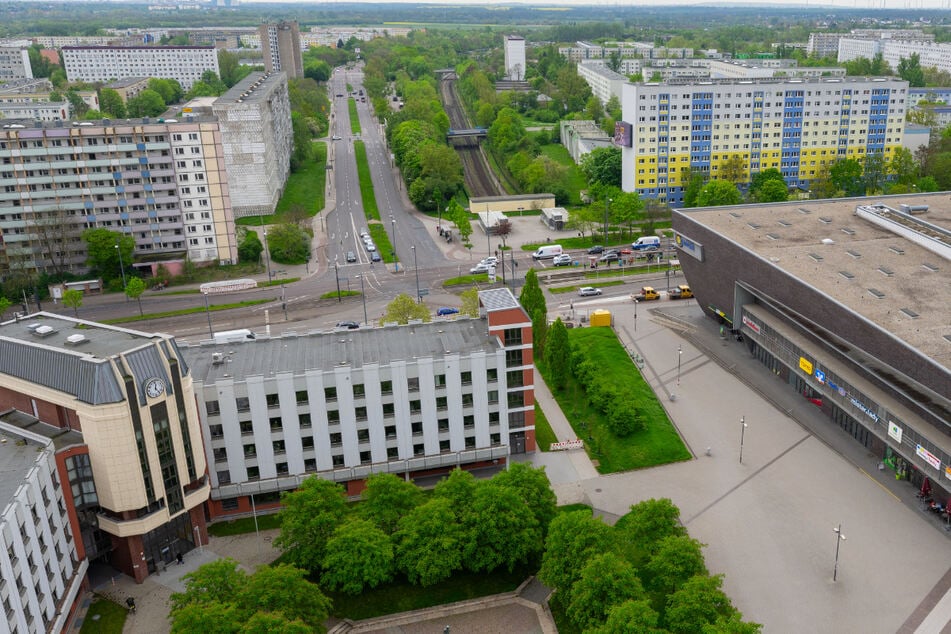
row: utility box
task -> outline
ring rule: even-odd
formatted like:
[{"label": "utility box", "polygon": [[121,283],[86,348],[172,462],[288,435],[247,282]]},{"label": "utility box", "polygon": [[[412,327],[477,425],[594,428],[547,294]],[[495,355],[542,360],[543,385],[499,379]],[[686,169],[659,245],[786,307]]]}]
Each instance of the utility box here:
[{"label": "utility box", "polygon": [[610,327],[612,324],[612,316],[610,311],[602,309],[598,309],[591,313],[590,320],[590,326],[595,327],[601,326],[604,327]]}]

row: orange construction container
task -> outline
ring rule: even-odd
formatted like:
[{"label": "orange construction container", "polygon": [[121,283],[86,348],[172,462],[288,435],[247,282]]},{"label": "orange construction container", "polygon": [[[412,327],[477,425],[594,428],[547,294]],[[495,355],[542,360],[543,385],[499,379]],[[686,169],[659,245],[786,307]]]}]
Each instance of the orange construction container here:
[{"label": "orange construction container", "polygon": [[612,316],[610,311],[602,309],[593,311],[590,316],[590,323],[591,327],[604,326],[610,327],[612,323]]}]

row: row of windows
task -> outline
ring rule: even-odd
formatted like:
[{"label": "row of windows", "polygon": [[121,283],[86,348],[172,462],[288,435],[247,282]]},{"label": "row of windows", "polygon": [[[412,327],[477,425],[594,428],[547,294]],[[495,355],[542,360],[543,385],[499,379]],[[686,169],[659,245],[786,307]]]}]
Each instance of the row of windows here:
[{"label": "row of windows", "polygon": [[[859,95],[884,94],[882,89],[871,90],[867,89],[848,89],[844,91],[827,89],[828,90],[805,90],[775,91],[771,92],[765,91],[756,93],[750,92],[743,93],[739,92],[735,94],[736,98],[769,98],[771,94],[774,98],[781,99],[788,97],[821,96]],[[679,97],[684,100],[703,99],[709,100],[714,98],[715,93],[709,92],[696,93],[681,93]],[[665,99],[677,99],[678,94],[639,94],[639,100],[646,100],[649,96],[650,100]],[[732,92],[715,94],[718,99],[729,99],[734,96]],[[887,89],[897,94],[905,94],[906,88]]]}]

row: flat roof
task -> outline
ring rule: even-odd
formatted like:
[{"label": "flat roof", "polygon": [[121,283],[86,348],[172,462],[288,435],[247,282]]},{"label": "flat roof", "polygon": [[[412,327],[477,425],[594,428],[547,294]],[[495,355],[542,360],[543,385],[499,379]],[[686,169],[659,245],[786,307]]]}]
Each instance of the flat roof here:
[{"label": "flat roof", "polygon": [[503,287],[501,288],[491,289],[479,291],[478,295],[480,304],[488,312],[517,308],[521,307],[510,289]]},{"label": "flat roof", "polygon": [[35,463],[38,455],[36,442],[0,429],[0,510],[4,509],[12,500],[17,490],[24,482],[24,478]]},{"label": "flat roof", "polygon": [[[180,350],[196,380],[208,385],[221,380],[241,381],[253,376],[273,376],[277,372],[300,374],[308,370],[329,371],[345,366],[356,369],[369,365],[387,366],[394,361],[422,358],[439,359],[456,354],[465,355],[481,351],[493,355],[499,348],[498,338],[488,335],[486,323],[480,319],[461,318],[424,323],[350,330],[314,331],[302,334],[286,333],[280,337],[269,338],[258,335],[255,340],[237,343],[223,343],[203,342],[197,345],[180,344]],[[221,352],[223,361],[216,364],[213,354]]]},{"label": "flat roof", "polygon": [[[947,254],[947,236],[951,235],[951,198],[945,193],[838,199],[677,210],[691,220],[753,252],[767,263],[801,280],[945,366],[951,368],[951,261]],[[920,236],[906,237],[857,214],[858,208],[873,209],[879,205],[900,211],[903,204],[921,207],[910,216],[932,226],[931,232],[943,236],[929,249],[922,245],[930,241]]]},{"label": "flat roof", "polygon": [[[51,348],[72,355],[103,359],[132,350],[163,336],[59,315],[41,311],[16,320],[0,323],[0,340],[14,340],[29,346]],[[82,335],[83,341],[74,344],[66,339],[73,335]],[[38,333],[36,327],[47,327],[52,330]]]},{"label": "flat roof", "polygon": [[216,100],[213,104],[220,105],[248,102],[253,103],[269,99],[271,91],[274,85],[286,80],[286,75],[279,71],[268,74],[260,72],[252,72]]}]

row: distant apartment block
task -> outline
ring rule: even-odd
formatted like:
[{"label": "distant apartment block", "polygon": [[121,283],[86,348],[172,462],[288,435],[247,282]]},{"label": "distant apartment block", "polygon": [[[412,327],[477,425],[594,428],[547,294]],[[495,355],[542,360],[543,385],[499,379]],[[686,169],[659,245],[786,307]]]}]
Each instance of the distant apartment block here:
[{"label": "distant apartment block", "polygon": [[888,160],[902,144],[908,85],[905,81],[887,78],[799,79],[774,79],[689,81],[660,84],[627,84],[624,88],[622,129],[614,141],[622,146],[622,189],[677,205],[683,202],[683,190],[691,172],[705,173],[715,180],[725,162],[740,158],[745,168],[739,183],[749,182],[752,174],[771,167],[781,171],[789,187],[808,188],[810,182],[840,158],[859,158],[876,152]]},{"label": "distant apartment block", "polygon": [[0,47],[0,81],[6,81],[22,79],[33,79],[32,69],[27,48],[15,47]]},{"label": "distant apartment block", "polygon": [[526,66],[526,45],[524,37],[516,35],[509,35],[505,37],[504,48],[505,78],[511,81],[523,81],[525,78]]},{"label": "distant apartment block", "polygon": [[805,77],[809,78],[830,77],[844,77],[846,72],[845,68],[835,67],[799,67],[796,59],[760,59],[756,60],[708,60],[711,79],[750,79],[776,77]]},{"label": "distant apartment block", "polygon": [[[70,118],[72,108],[69,102],[30,101],[22,100],[9,100],[0,98],[0,119],[40,121],[46,122],[66,120]],[[5,128],[11,124],[5,124]]]},{"label": "distant apartment block", "polygon": [[614,96],[621,100],[621,86],[628,82],[628,77],[612,70],[603,64],[603,59],[596,62],[582,62],[577,65],[577,73],[590,87],[593,95],[605,104]]},{"label": "distant apartment block", "polygon": [[126,77],[109,83],[105,87],[116,91],[124,103],[137,96],[143,91],[148,88],[149,77]]},{"label": "distant apartment block", "polygon": [[265,70],[268,73],[284,72],[288,78],[303,77],[303,64],[299,28],[297,22],[281,21],[282,22],[262,24],[259,28],[259,33],[264,60]]},{"label": "distant apartment block", "polygon": [[939,103],[947,105],[951,105],[951,87],[914,87],[909,88],[908,99],[908,103],[909,107],[917,106],[920,102]]},{"label": "distant apartment block", "polygon": [[839,40],[845,34],[839,33],[828,33],[814,32],[810,34],[806,50],[809,55],[820,57],[833,57],[838,54]]},{"label": "distant apartment block", "polygon": [[50,271],[59,269],[86,271],[86,247],[79,234],[86,228],[105,228],[134,237],[136,254],[153,262],[187,259],[196,262],[237,262],[237,251],[230,196],[219,127],[217,121],[155,122],[145,119],[125,121],[98,121],[9,124],[0,129],[0,276],[11,270]]},{"label": "distant apartment block", "polygon": [[584,156],[596,148],[613,146],[613,138],[603,131],[593,120],[561,120],[560,125],[560,139],[562,144],[568,151],[573,160],[576,164],[580,163]]},{"label": "distant apartment block", "polygon": [[186,91],[208,70],[220,75],[216,48],[208,46],[86,46],[66,46],[61,50],[68,81],[107,82],[126,77],[143,76],[176,79]]},{"label": "distant apartment block", "polygon": [[252,73],[212,103],[212,110],[218,121],[224,162],[226,166],[234,217],[273,213],[287,180],[290,170],[290,158],[293,151],[293,138],[287,77],[283,72],[270,74]]}]

